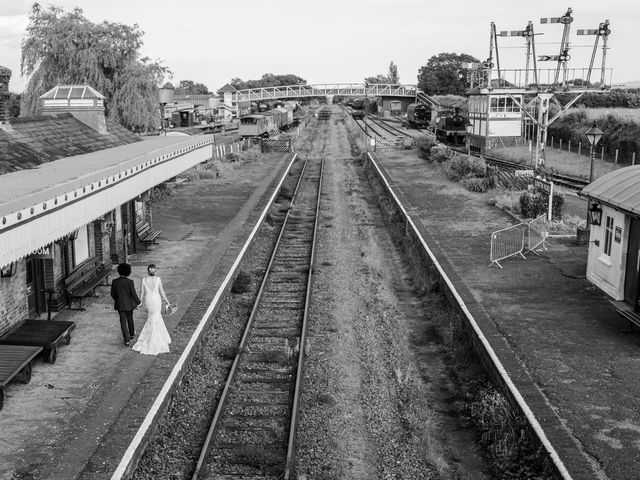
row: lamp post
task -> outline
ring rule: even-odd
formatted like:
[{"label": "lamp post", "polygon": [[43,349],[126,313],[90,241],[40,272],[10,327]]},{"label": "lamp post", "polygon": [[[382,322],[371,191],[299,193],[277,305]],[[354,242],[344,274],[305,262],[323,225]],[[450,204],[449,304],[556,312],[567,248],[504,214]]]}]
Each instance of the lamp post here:
[{"label": "lamp post", "polygon": [[468,117],[465,124],[465,129],[467,133],[466,138],[467,154],[471,156],[470,145],[470,136],[473,132],[473,125],[470,121]]},{"label": "lamp post", "polygon": [[590,146],[590,164],[589,183],[593,182],[593,166],[594,162],[595,152],[594,148],[598,143],[603,135],[603,132],[597,126],[596,122],[594,121],[591,127],[584,132],[584,134],[588,141]]},{"label": "lamp post", "polygon": [[[584,132],[584,134],[588,141],[590,146],[590,164],[589,183],[593,182],[593,169],[595,153],[595,147],[603,136],[603,132],[597,126],[595,120],[591,127]],[[587,228],[592,224],[592,217],[591,213],[592,209],[590,208],[587,213]]]}]

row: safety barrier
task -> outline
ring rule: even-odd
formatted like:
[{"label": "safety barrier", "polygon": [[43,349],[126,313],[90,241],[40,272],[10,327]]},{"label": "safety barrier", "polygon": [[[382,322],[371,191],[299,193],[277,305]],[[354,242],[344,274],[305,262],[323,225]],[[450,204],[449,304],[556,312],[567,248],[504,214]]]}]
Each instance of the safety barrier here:
[{"label": "safety barrier", "polygon": [[540,247],[546,251],[547,245],[546,240],[549,235],[549,231],[547,215],[546,213],[527,223],[528,231],[527,251],[533,252],[537,255],[536,249]]},{"label": "safety barrier", "polygon": [[501,268],[500,261],[513,256],[519,255],[526,260],[523,251],[525,247],[525,234],[529,227],[525,224],[520,224],[509,227],[493,232],[491,236],[491,241],[490,258],[491,262],[490,266],[494,264]]}]

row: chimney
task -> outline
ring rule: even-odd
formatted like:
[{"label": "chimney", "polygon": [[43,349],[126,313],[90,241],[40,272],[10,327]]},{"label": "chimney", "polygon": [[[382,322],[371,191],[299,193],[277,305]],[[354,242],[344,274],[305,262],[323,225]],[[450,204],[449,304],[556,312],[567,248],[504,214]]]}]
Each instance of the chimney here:
[{"label": "chimney", "polygon": [[104,96],[88,85],[69,85],[65,86],[57,86],[52,89],[40,97],[41,105],[41,114],[46,115],[50,115],[64,113],[70,113],[78,120],[90,127],[101,134],[107,134],[106,122],[104,112]]},{"label": "chimney", "polygon": [[9,90],[9,81],[11,77],[11,70],[5,67],[0,66],[0,125],[4,123],[8,123],[9,117],[9,101],[10,97]]}]

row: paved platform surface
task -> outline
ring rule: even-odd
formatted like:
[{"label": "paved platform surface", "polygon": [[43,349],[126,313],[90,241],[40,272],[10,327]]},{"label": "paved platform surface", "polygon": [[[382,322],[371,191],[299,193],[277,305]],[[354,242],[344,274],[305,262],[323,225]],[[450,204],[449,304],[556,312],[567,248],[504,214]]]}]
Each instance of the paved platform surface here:
[{"label": "paved platform surface", "polygon": [[[99,297],[86,300],[87,311],[63,310],[54,316],[54,320],[70,320],[77,323],[70,345],[61,345],[55,365],[35,360],[31,383],[27,385],[13,383],[7,387],[5,405],[0,414],[0,479],[44,479],[109,478],[199,321],[268,200],[280,174],[291,157],[287,155],[241,165],[204,189],[195,182],[181,184],[174,192],[154,204],[154,227],[162,231],[158,244],[129,257],[137,290],[148,264],[155,263],[169,299],[178,305],[178,312],[164,320],[172,337],[171,353],[154,356],[141,355],[124,346],[117,316],[107,287],[98,287]],[[145,314],[143,309],[133,313],[138,333],[143,327]]]},{"label": "paved platform surface", "polygon": [[[512,225],[512,220],[500,210],[487,204],[491,194],[473,194],[448,183],[442,173],[410,153],[391,153],[376,155],[391,184],[410,215],[456,285],[470,310],[484,323],[488,336],[506,362],[507,371],[514,375],[525,397],[532,400],[532,410],[540,416],[541,424],[551,427],[547,434],[575,479],[640,479],[640,409],[637,404],[640,393],[640,333],[622,333],[627,326],[617,315],[605,295],[585,280],[587,253],[586,246],[577,246],[571,238],[551,239],[549,248],[536,255],[529,253],[526,260],[514,257],[501,262],[504,268],[489,267],[490,236],[493,231]],[[575,195],[569,202],[574,209],[581,209]]]}]

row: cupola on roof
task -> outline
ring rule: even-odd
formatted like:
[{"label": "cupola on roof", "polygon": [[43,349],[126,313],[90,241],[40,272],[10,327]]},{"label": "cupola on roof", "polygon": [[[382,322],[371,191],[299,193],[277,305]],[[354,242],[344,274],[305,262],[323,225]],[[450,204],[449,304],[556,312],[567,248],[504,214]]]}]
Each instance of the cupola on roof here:
[{"label": "cupola on roof", "polygon": [[100,99],[105,100],[104,96],[88,85],[58,85],[41,96],[40,99],[56,99],[54,100],[63,99]]}]

